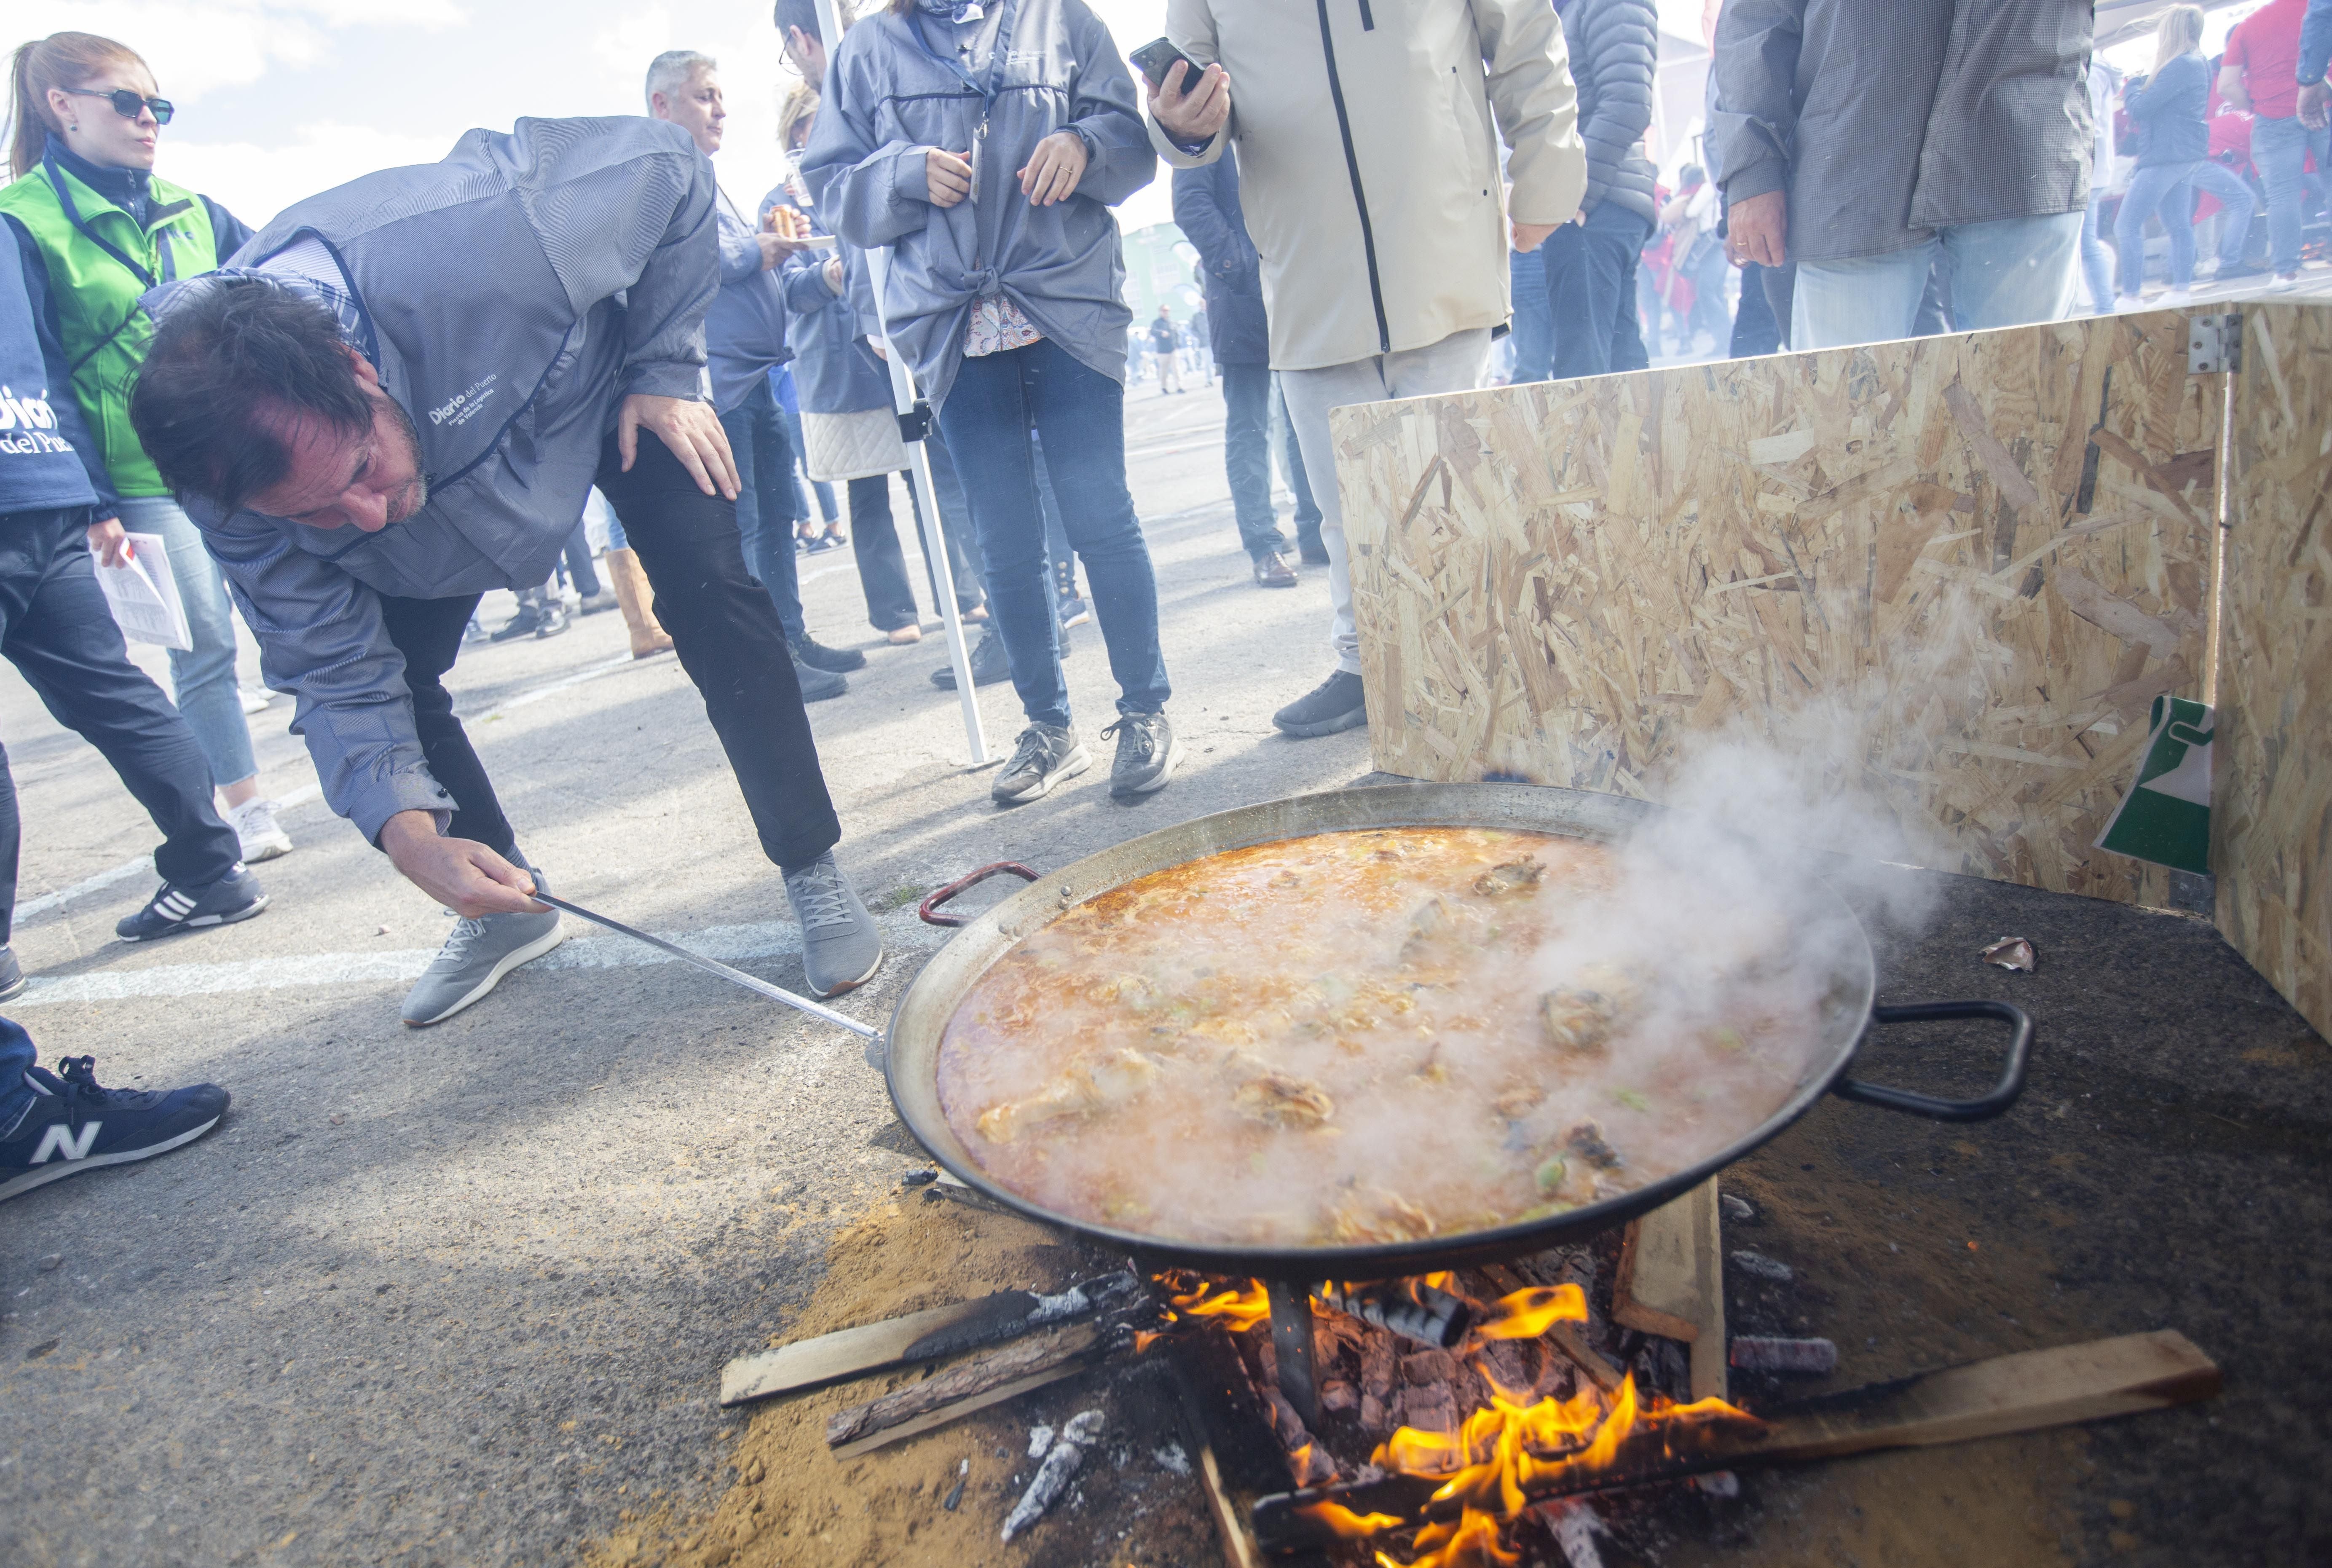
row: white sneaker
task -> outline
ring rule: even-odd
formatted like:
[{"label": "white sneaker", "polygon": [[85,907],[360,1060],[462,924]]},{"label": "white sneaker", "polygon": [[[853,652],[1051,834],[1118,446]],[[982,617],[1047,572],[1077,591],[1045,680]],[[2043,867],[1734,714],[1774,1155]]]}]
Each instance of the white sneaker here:
[{"label": "white sneaker", "polygon": [[2273,292],[2286,292],[2293,290],[2299,286],[2299,279],[2298,272],[2275,274],[2270,286]]},{"label": "white sneaker", "polygon": [[274,817],[274,802],[256,798],[229,810],[226,819],[240,839],[243,859],[247,865],[272,859],[291,852],[295,846]]},{"label": "white sneaker", "polygon": [[238,695],[243,712],[247,717],[266,710],[278,693],[263,687],[238,687]]},{"label": "white sneaker", "polygon": [[2155,302],[2155,308],[2183,308],[2192,303],[2192,292],[2190,289],[2173,288],[2165,291]]}]

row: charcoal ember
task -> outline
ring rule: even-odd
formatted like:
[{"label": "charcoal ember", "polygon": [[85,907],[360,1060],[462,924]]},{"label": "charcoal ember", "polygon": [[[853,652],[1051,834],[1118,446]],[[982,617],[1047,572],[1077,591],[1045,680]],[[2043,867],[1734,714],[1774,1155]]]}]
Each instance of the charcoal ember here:
[{"label": "charcoal ember", "polygon": [[1362,1341],[1361,1362],[1361,1385],[1364,1393],[1374,1396],[1380,1402],[1388,1401],[1394,1389],[1397,1362],[1391,1336],[1382,1332],[1368,1334]]},{"label": "charcoal ember", "polygon": [[1396,1424],[1386,1400],[1374,1393],[1362,1392],[1359,1405],[1359,1423],[1364,1431],[1373,1436],[1381,1436],[1390,1433]]},{"label": "charcoal ember", "polygon": [[1454,1435],[1458,1429],[1458,1407],[1457,1399],[1448,1383],[1409,1386],[1402,1394],[1402,1422],[1417,1430]]},{"label": "charcoal ember", "polygon": [[1320,1387],[1320,1402],[1324,1410],[1339,1412],[1348,1412],[1359,1409],[1361,1397],[1353,1383],[1339,1379],[1325,1381]]},{"label": "charcoal ember", "polygon": [[1291,1453],[1291,1475],[1295,1485],[1300,1487],[1322,1486],[1334,1481],[1338,1475],[1336,1464],[1328,1452],[1324,1444],[1314,1442],[1304,1449],[1302,1463],[1296,1463],[1295,1455]]},{"label": "charcoal ember", "polygon": [[1301,1418],[1276,1386],[1265,1388],[1264,1398],[1272,1414],[1275,1433],[1284,1448],[1292,1452],[1312,1439]]},{"label": "charcoal ember", "polygon": [[1446,1384],[1457,1378],[1458,1371],[1457,1361],[1446,1351],[1432,1349],[1409,1354],[1400,1358],[1400,1368],[1404,1382],[1413,1385]]},{"label": "charcoal ember", "polygon": [[1492,1341],[1479,1354],[1478,1368],[1500,1387],[1511,1391],[1528,1389],[1535,1382],[1535,1374],[1523,1343],[1514,1341]]}]

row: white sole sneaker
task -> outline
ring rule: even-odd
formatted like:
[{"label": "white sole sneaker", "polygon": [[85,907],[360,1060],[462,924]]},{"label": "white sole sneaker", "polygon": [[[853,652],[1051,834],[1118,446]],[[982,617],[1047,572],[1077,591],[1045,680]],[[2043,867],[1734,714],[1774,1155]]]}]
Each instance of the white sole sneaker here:
[{"label": "white sole sneaker", "polygon": [[502,957],[481,980],[452,1004],[429,1018],[421,1019],[406,1018],[403,1020],[409,1028],[425,1028],[445,1020],[465,1009],[490,993],[511,970],[552,950],[565,939],[567,928],[563,921],[543,936],[515,949]]},{"label": "white sole sneaker", "polygon": [[1057,783],[1082,774],[1092,766],[1092,758],[1089,751],[1080,742],[1057,768],[1040,776],[1031,787],[1008,797],[990,795],[998,804],[1017,805],[1042,798]]},{"label": "white sole sneaker", "polygon": [[58,1161],[0,1184],[0,1202],[59,1179],[99,1168],[138,1162],[173,1150],[198,1139],[216,1126],[224,1114],[158,1143],[83,1159]]}]

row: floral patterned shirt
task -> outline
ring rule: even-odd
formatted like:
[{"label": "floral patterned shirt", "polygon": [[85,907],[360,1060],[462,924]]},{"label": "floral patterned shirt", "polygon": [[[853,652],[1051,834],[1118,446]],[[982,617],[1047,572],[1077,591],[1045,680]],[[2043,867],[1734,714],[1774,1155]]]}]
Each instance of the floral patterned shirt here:
[{"label": "floral patterned shirt", "polygon": [[1043,336],[1014,302],[1001,293],[975,299],[966,332],[964,352],[967,357],[978,357],[1024,347],[1041,339]]}]

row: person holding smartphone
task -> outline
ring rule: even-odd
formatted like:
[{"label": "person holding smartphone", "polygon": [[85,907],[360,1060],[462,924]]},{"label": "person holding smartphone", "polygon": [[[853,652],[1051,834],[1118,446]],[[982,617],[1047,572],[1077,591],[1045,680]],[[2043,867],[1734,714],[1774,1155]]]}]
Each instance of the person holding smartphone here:
[{"label": "person holding smartphone", "polygon": [[[1509,319],[1509,251],[1529,253],[1580,213],[1589,177],[1562,23],[1545,0],[1379,0],[1312,7],[1249,5],[1243,0],[1168,0],[1166,38],[1136,53],[1149,79],[1152,146],[1177,168],[1209,164],[1236,147],[1247,227],[1261,259],[1271,357],[1322,514],[1333,607],[1330,678],[1273,716],[1289,737],[1318,737],[1366,724],[1367,712],[1327,414],[1334,406],[1473,388],[1482,381],[1493,332]],[[1498,139],[1505,144],[1509,196],[1499,180]]]},{"label": "person holding smartphone", "polygon": [[1160,646],[1155,577],[1124,476],[1123,402],[1129,312],[1113,206],[1152,179],[1156,159],[1145,141],[1132,81],[1111,33],[1082,0],[894,0],[888,12],[857,23],[832,52],[821,111],[801,161],[825,221],[853,245],[892,247],[883,304],[891,345],[908,358],[965,486],[983,562],[990,607],[1028,723],[991,792],[1000,805],[1035,799],[1092,764],[1074,728],[1063,674],[1031,429],[1040,435],[1069,540],[1085,564],[1119,695],[1111,791],[1121,798],[1150,793],[1166,784],[1181,755],[1164,710],[1171,691]]}]

